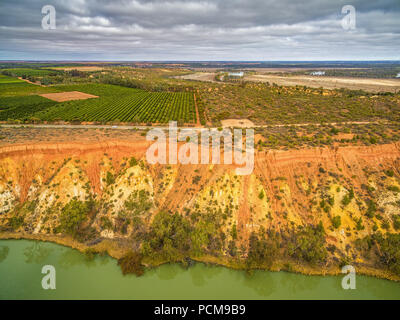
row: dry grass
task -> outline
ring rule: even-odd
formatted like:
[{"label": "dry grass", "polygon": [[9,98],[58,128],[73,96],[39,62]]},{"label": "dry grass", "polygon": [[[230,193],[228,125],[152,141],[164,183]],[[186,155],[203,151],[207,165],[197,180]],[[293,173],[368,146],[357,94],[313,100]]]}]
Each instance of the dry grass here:
[{"label": "dry grass", "polygon": [[77,91],[74,91],[70,92],[53,93],[45,94],[41,94],[40,96],[44,97],[51,100],[58,102],[62,102],[74,100],[84,100],[92,98],[98,98],[98,96],[93,95]]}]

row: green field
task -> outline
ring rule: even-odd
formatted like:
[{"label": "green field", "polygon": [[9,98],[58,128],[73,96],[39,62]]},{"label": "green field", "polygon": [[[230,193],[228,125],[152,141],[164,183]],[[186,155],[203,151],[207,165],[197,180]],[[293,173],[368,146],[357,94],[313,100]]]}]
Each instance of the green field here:
[{"label": "green field", "polygon": [[[31,84],[15,78],[0,75],[0,121],[39,119],[45,121],[55,121],[59,120],[70,121],[124,122],[157,123],[166,123],[172,119],[184,123],[194,123],[196,119],[193,93],[187,92],[151,92],[139,89],[128,88],[114,85],[92,83],[73,85],[60,85],[49,87],[43,87]],[[52,92],[67,92],[69,91],[78,91],[98,96],[98,98],[61,102],[56,102],[37,95]]]},{"label": "green field", "polygon": [[77,119],[81,121],[92,121],[109,122],[107,121],[166,123],[170,120],[182,121],[186,123],[190,123],[195,121],[195,114],[193,94],[189,93],[153,92],[149,92],[139,89],[126,88],[113,85],[97,84],[89,84],[85,85],[58,86],[59,91],[79,91],[99,96],[99,98],[59,103],[35,115],[42,120],[52,121],[57,120],[62,120],[71,121]]},{"label": "green field", "polygon": [[20,77],[36,76],[41,77],[50,75],[54,75],[60,73],[60,71],[48,69],[41,69],[21,68],[14,68],[10,69],[2,69],[1,71],[15,76]]},{"label": "green field", "polygon": [[59,90],[54,87],[43,87],[36,85],[31,84],[19,79],[3,75],[0,74],[0,98],[5,97],[27,96],[31,95],[35,95],[45,93],[58,92]]}]

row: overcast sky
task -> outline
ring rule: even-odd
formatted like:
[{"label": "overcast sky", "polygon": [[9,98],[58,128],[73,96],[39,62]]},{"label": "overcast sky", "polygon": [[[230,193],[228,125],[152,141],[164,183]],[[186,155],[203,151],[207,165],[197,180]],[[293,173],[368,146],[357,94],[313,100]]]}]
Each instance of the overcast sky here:
[{"label": "overcast sky", "polygon": [[[400,60],[400,0],[249,0],[157,0],[153,1],[141,0],[38,0],[0,0],[0,59],[5,60],[177,60],[240,60],[245,61],[301,60]],[[43,5],[53,5],[56,10],[56,30],[46,30],[42,28],[42,9]],[[344,5],[353,5],[356,10],[356,30],[344,30],[341,21],[344,16],[341,12]]]}]

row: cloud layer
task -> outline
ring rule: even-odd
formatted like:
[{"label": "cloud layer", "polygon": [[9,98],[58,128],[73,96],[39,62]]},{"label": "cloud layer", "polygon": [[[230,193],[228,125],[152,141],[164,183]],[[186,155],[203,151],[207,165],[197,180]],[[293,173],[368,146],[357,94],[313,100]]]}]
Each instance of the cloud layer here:
[{"label": "cloud layer", "polygon": [[[348,3],[343,0],[216,0],[212,1],[178,0],[156,1],[138,0],[118,0],[114,1],[98,0],[2,0],[0,4],[0,59],[57,60],[239,60],[363,60],[400,59],[400,0],[352,0],[351,4],[356,8],[356,29],[347,31],[342,28],[342,7]],[[42,8],[45,4],[55,6],[57,28],[53,30],[42,30]]]}]

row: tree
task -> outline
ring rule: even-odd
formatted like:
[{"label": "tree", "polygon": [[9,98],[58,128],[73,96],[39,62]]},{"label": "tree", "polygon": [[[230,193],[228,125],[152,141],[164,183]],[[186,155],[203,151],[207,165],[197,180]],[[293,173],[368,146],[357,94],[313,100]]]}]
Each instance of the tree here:
[{"label": "tree", "polygon": [[325,232],[321,222],[317,227],[309,226],[306,227],[294,234],[293,238],[291,242],[288,246],[288,252],[290,256],[300,259],[313,264],[317,263],[321,263],[325,261],[327,257],[327,251],[325,247],[326,242],[325,237]]},{"label": "tree", "polygon": [[75,237],[77,236],[81,228],[84,221],[87,220],[87,217],[93,206],[93,204],[90,200],[85,202],[77,200],[72,200],[63,208],[60,217],[60,230]]},{"label": "tree", "polygon": [[191,247],[191,234],[193,229],[190,225],[189,221],[177,213],[173,214],[162,211],[155,216],[146,239],[143,244],[143,251],[144,255],[148,255],[156,258],[157,256],[170,261],[179,261],[189,254]]},{"label": "tree", "polygon": [[114,184],[115,182],[115,178],[113,174],[111,172],[107,171],[106,178],[106,184],[109,185]]},{"label": "tree", "polygon": [[249,247],[247,259],[247,264],[249,268],[255,267],[264,266],[270,267],[271,266],[279,251],[279,240],[274,232],[269,232],[266,238],[264,230],[260,230],[258,235],[254,232],[252,232],[249,238]]},{"label": "tree", "polygon": [[231,233],[232,237],[232,239],[236,240],[237,238],[237,231],[236,222],[232,227]]},{"label": "tree", "polygon": [[340,227],[341,223],[341,218],[340,216],[336,216],[331,219],[333,227],[336,229]]},{"label": "tree", "polygon": [[141,253],[130,251],[123,257],[118,260],[118,264],[120,267],[124,275],[129,274],[134,274],[138,276],[140,276],[144,274],[144,269],[142,263],[141,264],[143,257]]}]

